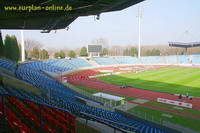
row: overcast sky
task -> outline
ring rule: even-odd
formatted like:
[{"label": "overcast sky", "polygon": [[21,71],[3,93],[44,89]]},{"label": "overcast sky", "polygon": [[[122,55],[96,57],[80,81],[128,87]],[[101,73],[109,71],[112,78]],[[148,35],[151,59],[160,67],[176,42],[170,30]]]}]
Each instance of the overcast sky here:
[{"label": "overcast sky", "polygon": [[[38,31],[31,31],[29,30],[24,32],[24,38],[27,39],[37,40],[43,44],[45,48],[56,48],[60,49],[67,48],[72,49],[91,44],[91,41],[100,38],[107,39],[110,45],[136,45],[138,40],[138,18],[136,17],[138,13],[138,5],[135,5],[127,9],[121,11],[110,13],[105,13],[100,15],[100,20],[95,20],[93,16],[83,17],[79,18],[72,23],[69,27],[70,27],[69,31],[63,30],[57,30],[57,32],[51,31],[51,33],[45,34]],[[200,0],[147,0],[139,5],[142,5],[143,11],[141,29],[141,45],[167,45],[169,41],[189,42],[194,41],[200,41]],[[3,37],[7,34],[15,34],[20,42],[20,31],[8,30],[3,30]]]}]

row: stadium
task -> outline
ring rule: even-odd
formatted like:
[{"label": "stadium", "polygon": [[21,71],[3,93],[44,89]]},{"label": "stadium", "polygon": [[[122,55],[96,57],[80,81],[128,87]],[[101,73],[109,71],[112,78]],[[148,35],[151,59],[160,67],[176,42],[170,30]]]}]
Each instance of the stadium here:
[{"label": "stadium", "polygon": [[[165,55],[141,56],[140,42],[135,56],[129,55],[122,56],[119,54],[113,55],[103,54],[104,49],[102,45],[97,44],[93,45],[87,45],[87,56],[82,56],[63,58],[59,54],[57,58],[47,59],[42,57],[46,55],[38,54],[40,60],[35,56],[28,58],[24,47],[23,32],[22,33],[21,45],[18,49],[18,53],[7,51],[15,48],[10,45],[15,43],[17,38],[6,36],[3,42],[2,34],[0,34],[0,100],[0,133],[199,133],[200,113],[200,54],[188,54],[188,49],[199,47],[200,43],[196,42],[190,43],[184,43],[170,42],[168,47],[177,47],[185,48],[184,54],[175,55]],[[72,3],[64,1],[60,3],[53,0],[49,4],[65,5],[68,4],[76,8],[69,11],[72,14],[67,16],[67,22],[63,17],[64,12],[47,12],[41,11],[41,16],[36,12],[31,12],[28,16],[26,12],[18,12],[14,13],[7,11],[0,13],[0,25],[1,29],[21,29],[42,30],[43,33],[48,33],[56,29],[63,29],[80,16],[97,15],[98,20],[101,13],[121,10],[139,3],[144,0],[111,1],[107,2],[103,0],[93,1],[68,1]],[[12,4],[13,5],[30,5],[22,0],[15,3],[0,3],[1,6]],[[43,1],[40,3],[30,0],[33,4],[40,5],[48,3],[50,1]],[[17,60],[18,55],[21,61]]]}]

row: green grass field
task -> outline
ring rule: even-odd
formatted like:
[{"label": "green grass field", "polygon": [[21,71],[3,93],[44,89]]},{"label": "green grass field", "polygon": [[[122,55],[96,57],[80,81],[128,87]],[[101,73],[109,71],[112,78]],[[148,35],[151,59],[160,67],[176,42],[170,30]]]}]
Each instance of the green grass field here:
[{"label": "green grass field", "polygon": [[[134,115],[138,113],[135,112],[138,112],[143,115],[137,115],[142,118],[147,117],[149,120],[158,121],[156,122],[161,121],[169,121],[169,122],[177,124],[182,126],[185,127],[192,129],[198,132],[200,132],[200,130],[199,126],[200,120],[196,119],[189,118],[178,115],[173,113],[165,112],[159,110],[147,108],[140,106],[136,106],[138,107],[133,108],[127,111],[130,113],[133,113]],[[162,116],[162,114],[168,114],[172,116],[174,117],[170,118]],[[146,113],[146,114],[144,117],[144,113]]]},{"label": "green grass field", "polygon": [[194,115],[199,116],[200,116],[200,111],[199,110],[195,110],[186,108],[179,109],[174,107],[178,107],[177,106],[166,104],[156,102],[152,101],[150,101],[145,104],[147,104],[157,106],[168,109],[174,110],[178,112],[183,112]]},{"label": "green grass field", "polygon": [[[184,94],[188,93],[193,96],[200,97],[200,69],[196,68],[191,68],[171,67],[167,67],[169,68],[165,68],[154,70],[149,70],[139,73],[130,73],[100,77],[98,79],[102,80],[109,83],[120,85],[128,85],[134,87],[163,92],[174,93]],[[150,108],[144,107],[139,105],[127,111],[129,113],[148,120],[158,123],[163,123],[163,121],[167,121],[178,125],[192,129],[198,132],[200,132],[199,124],[200,120],[198,119],[194,119],[177,114]],[[184,112],[189,114],[198,116],[200,115],[200,111],[186,108],[179,109],[172,105],[164,104],[151,101],[150,101],[145,104],[147,104],[173,110],[179,112]],[[95,93],[99,92],[99,90],[77,86],[80,89],[82,89],[92,94]],[[165,116],[161,116],[164,114],[172,115],[172,119]],[[132,98],[126,97],[126,100],[132,100]]]},{"label": "green grass field", "polygon": [[121,85],[128,85],[133,87],[147,89],[152,90],[177,94],[184,94],[188,93],[193,96],[200,97],[200,69],[198,68],[190,68],[172,67],[168,67],[170,68],[165,68],[154,70],[148,70],[144,72],[138,73],[126,73],[126,74],[107,76],[97,78],[99,79],[109,83]]}]

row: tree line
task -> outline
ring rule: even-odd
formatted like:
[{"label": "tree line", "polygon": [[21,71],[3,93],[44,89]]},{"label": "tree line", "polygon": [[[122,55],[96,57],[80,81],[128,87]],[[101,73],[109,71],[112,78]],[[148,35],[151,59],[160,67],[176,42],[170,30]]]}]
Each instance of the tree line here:
[{"label": "tree line", "polygon": [[6,35],[4,40],[2,39],[1,32],[0,33],[0,56],[1,58],[5,58],[11,60],[15,62],[18,62],[20,59],[20,48],[18,44],[17,40],[15,36]]},{"label": "tree line", "polygon": [[[21,46],[18,42],[16,36],[12,35],[6,35],[4,41],[2,38],[1,31],[0,33],[0,58],[5,58],[15,62],[19,62],[21,58]],[[32,58],[37,60],[38,59],[48,59],[49,57],[48,51],[44,49],[41,50],[40,48],[36,47],[35,47],[31,50],[30,54],[29,54],[26,49],[25,52],[25,58],[27,59],[31,57]]]},{"label": "tree line", "polygon": [[49,54],[47,50],[38,48],[39,47],[35,47],[31,50],[33,51],[30,51],[29,58],[30,58],[34,60],[34,59],[36,60],[40,59],[39,60],[49,59]]},{"label": "tree line", "polygon": [[[20,60],[21,46],[19,45],[15,36],[6,35],[4,41],[0,37],[0,57],[3,57],[13,61],[17,62]],[[26,59],[30,58],[33,60],[40,60],[49,59],[49,54],[47,50],[43,49],[41,49],[41,44],[35,41],[28,41],[28,44],[27,42],[25,43],[26,51],[25,50]],[[71,58],[73,58],[77,57],[76,51],[70,50],[67,55],[63,50],[61,50],[54,53],[54,58],[61,59],[65,58],[67,56]],[[133,47],[129,48],[125,48],[123,51],[123,56],[137,56],[138,50],[137,52],[137,48]],[[106,48],[103,48],[102,53],[100,53],[100,56],[103,56],[112,55],[113,51]],[[79,56],[83,57],[87,57],[88,55],[87,49],[85,46],[80,49]],[[148,50],[147,53],[148,56],[159,55],[160,55],[160,51],[156,49],[152,49],[154,50]]]},{"label": "tree line", "polygon": [[[87,57],[88,55],[87,49],[85,46],[78,49],[72,50],[64,49],[66,50],[48,50],[44,49],[42,44],[41,43],[34,40],[25,40],[25,51],[26,59],[37,60],[42,60],[51,58],[62,59],[67,57],[71,58],[82,57]],[[98,45],[102,45],[103,48],[101,54],[100,52],[100,56],[137,56],[138,54],[138,49],[136,45],[123,45],[125,46],[119,45],[110,45],[107,43],[109,42],[104,39],[99,39],[92,41],[92,44]],[[0,57],[3,57],[12,60],[16,62],[20,60],[21,58],[20,54],[21,49],[19,44],[15,36],[6,35],[4,41],[1,37],[0,40]],[[176,55],[180,55],[185,54],[185,50],[181,48],[172,48],[166,45],[157,45],[151,46],[145,45],[147,46],[141,46],[141,56],[151,56]],[[186,54],[196,54],[200,53],[200,48],[190,48],[192,49],[188,49],[188,53]]]},{"label": "tree line", "polygon": [[[103,48],[101,54],[100,52],[100,56],[137,56],[138,54],[138,50],[137,45],[110,45],[106,39],[101,38],[99,39],[98,39],[91,41],[91,44],[98,45],[102,45]],[[141,56],[154,56],[177,55],[181,55],[186,54],[185,49],[181,48],[174,48],[170,47],[167,45],[142,45],[141,48]],[[57,50],[59,51],[53,50],[53,52],[49,54],[55,58],[63,58],[67,57],[74,58],[79,56],[83,57],[87,57],[88,56],[87,49],[85,46],[74,50],[67,50],[69,49],[61,50]],[[200,48],[189,48],[187,54],[196,54],[200,53]]]},{"label": "tree line", "polygon": [[[64,51],[61,50],[59,51],[54,54],[54,58],[58,59],[62,59],[66,57],[66,55]],[[72,50],[71,49],[68,53],[68,57],[73,58],[77,57],[76,56],[76,53]]]}]

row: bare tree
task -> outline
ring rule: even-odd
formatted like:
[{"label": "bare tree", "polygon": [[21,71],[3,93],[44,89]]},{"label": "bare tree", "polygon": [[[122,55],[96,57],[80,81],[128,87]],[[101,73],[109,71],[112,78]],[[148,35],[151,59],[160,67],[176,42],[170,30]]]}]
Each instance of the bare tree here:
[{"label": "bare tree", "polygon": [[34,40],[25,40],[25,49],[28,51],[33,50],[33,48],[36,48],[41,49],[43,45],[39,42]]}]

